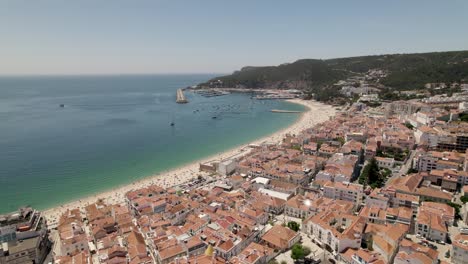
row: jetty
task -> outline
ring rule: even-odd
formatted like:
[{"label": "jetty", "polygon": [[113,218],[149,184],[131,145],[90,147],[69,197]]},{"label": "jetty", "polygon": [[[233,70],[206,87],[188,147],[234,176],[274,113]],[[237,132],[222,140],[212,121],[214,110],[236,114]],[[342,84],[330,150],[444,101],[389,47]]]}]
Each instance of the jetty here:
[{"label": "jetty", "polygon": [[278,113],[303,113],[300,111],[286,110],[272,109],[271,112]]},{"label": "jetty", "polygon": [[176,103],[182,104],[184,103],[188,103],[188,101],[186,99],[182,89],[178,89],[176,93]]}]

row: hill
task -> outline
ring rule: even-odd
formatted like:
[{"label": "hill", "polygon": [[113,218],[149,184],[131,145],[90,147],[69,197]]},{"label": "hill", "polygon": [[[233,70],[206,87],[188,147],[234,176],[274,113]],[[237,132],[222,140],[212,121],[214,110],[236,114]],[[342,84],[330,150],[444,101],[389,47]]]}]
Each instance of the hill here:
[{"label": "hill", "polygon": [[379,83],[387,87],[398,90],[413,90],[423,88],[426,83],[445,82],[452,83],[468,79],[468,51],[451,51],[449,52],[439,52],[408,54],[401,54],[366,56],[322,60],[310,59],[304,59],[275,66],[256,67],[250,66],[237,71],[230,75],[217,77],[201,84],[202,87],[220,87],[231,88],[235,87],[248,88],[266,88],[314,90],[329,86],[340,80],[354,76],[362,76],[370,70],[378,69],[387,72],[386,76],[379,80]]}]

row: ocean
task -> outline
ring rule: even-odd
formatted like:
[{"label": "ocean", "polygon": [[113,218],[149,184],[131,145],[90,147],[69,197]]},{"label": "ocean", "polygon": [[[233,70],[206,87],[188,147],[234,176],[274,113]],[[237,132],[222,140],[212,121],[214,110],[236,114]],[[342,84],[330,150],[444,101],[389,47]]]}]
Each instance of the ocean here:
[{"label": "ocean", "polygon": [[119,76],[50,76],[0,77],[0,214],[28,205],[40,209],[45,209],[119,186],[171,169],[260,138],[290,125],[298,118],[297,114],[271,114],[270,109],[303,110],[302,106],[283,101],[253,100],[249,94],[233,94],[209,98],[190,92],[185,93],[189,104],[175,104],[176,89],[206,81],[215,75],[123,75]]}]

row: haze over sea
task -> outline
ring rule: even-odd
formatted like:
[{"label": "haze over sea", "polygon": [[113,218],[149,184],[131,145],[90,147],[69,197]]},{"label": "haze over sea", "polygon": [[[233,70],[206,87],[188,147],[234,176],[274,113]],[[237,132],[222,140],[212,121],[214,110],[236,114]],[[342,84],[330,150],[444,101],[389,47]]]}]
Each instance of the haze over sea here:
[{"label": "haze over sea", "polygon": [[[208,98],[186,91],[189,104],[175,104],[175,90],[210,79],[211,75],[124,75],[119,76],[70,76],[0,77],[0,213],[14,210],[21,206],[30,205],[41,210],[87,196],[144,178],[249,142],[272,133],[291,124],[298,118],[298,114],[276,114],[268,111],[272,109],[303,110],[302,106],[282,101],[259,101],[251,99],[249,94],[235,94]],[[173,120],[176,126],[169,126]]]}]

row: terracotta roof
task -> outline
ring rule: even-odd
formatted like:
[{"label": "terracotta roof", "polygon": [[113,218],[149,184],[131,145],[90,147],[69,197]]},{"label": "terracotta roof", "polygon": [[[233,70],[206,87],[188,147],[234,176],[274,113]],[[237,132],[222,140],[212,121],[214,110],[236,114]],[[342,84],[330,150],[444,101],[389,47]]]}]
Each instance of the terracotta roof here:
[{"label": "terracotta roof", "polygon": [[275,225],[268,231],[262,236],[262,239],[270,244],[275,246],[278,248],[284,249],[288,247],[288,242],[297,236],[298,234],[292,230],[288,228],[284,227],[280,225]]}]

